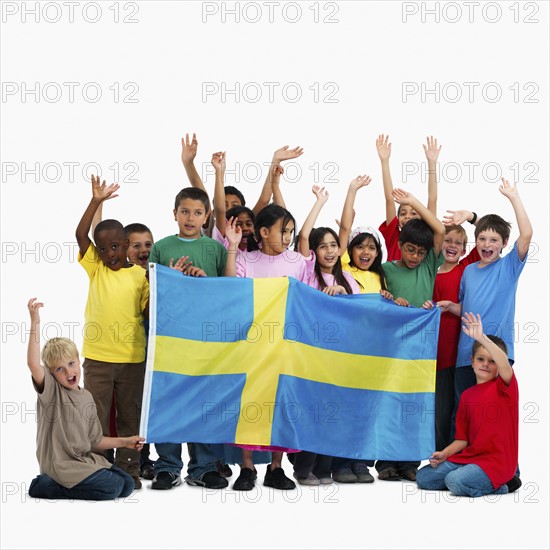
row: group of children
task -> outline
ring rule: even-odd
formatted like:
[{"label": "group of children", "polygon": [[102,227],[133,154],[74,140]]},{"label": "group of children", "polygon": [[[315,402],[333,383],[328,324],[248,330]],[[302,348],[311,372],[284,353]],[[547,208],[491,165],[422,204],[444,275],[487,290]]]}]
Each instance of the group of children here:
[{"label": "group of children", "polygon": [[[193,277],[292,277],[329,295],[375,293],[401,307],[442,308],[438,348],[435,397],[435,449],[428,465],[418,471],[419,462],[380,460],[374,464],[380,480],[415,480],[422,489],[449,489],[457,495],[477,496],[514,491],[522,484],[516,473],[518,449],[518,389],[513,369],[515,292],[532,236],[531,225],[515,186],[503,179],[499,190],[512,204],[520,234],[510,254],[500,256],[509,239],[510,225],[497,215],[481,216],[465,210],[449,211],[441,222],[437,217],[437,164],[440,148],[431,136],[424,146],[428,167],[428,206],[405,190],[393,188],[390,167],[391,145],[387,136],[380,135],[376,142],[382,173],[387,216],[378,231],[369,226],[353,227],[356,192],[372,183],[369,176],[358,176],[349,185],[338,230],[314,225],[329,195],[325,189],[313,185],[314,204],[295,239],[296,221],[285,205],[279,185],[284,161],[301,156],[303,149],[283,147],[275,151],[258,203],[250,210],[241,192],[233,187],[224,187],[225,152],[211,155],[216,177],[212,205],[194,163],[199,142],[187,135],[182,141],[182,161],[191,185],[177,193],[173,212],[179,231],[154,243],[151,231],[142,223],[125,226],[115,220],[100,221],[93,230],[93,243],[88,235],[103,202],[116,197],[119,186],[92,176],[92,198],[77,228],[79,261],[89,276],[89,292],[85,315],[86,326],[96,327],[96,333],[83,341],[84,390],[80,386],[80,363],[75,344],[63,337],[47,341],[40,366],[38,333],[40,302],[29,300],[32,329],[27,359],[39,400],[38,455],[41,474],[30,484],[30,497],[112,499],[141,487],[140,476],[153,480],[150,488],[165,490],[181,484],[182,446],[174,443],[155,443],[158,459],[153,463],[138,434],[144,380],[149,293],[147,262],[163,264]],[[242,467],[232,489],[245,491],[253,489],[258,474],[254,464],[268,463],[263,484],[285,491],[297,487],[282,469],[282,458],[287,451],[297,483],[310,485],[375,481],[369,470],[374,462],[273,447],[216,445],[190,442],[187,484],[215,489],[227,488],[231,470],[227,464],[237,462]],[[51,425],[40,414],[40,404],[55,403],[64,419],[70,403],[76,421]],[[494,402],[504,411],[497,423],[479,415],[475,403]],[[476,247],[464,258],[468,236],[461,224],[467,221],[475,226]],[[114,405],[117,437],[111,436],[110,415]],[[483,326],[498,327],[498,336],[483,333]],[[104,452],[116,446],[116,456]]]}]

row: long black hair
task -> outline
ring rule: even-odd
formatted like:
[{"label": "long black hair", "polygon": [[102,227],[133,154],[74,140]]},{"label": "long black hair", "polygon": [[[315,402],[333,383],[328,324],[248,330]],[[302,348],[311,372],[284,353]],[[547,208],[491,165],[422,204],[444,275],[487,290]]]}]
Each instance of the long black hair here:
[{"label": "long black hair", "polygon": [[[328,232],[334,237],[337,244],[339,252],[340,246],[339,238],[334,230],[328,227],[320,227],[312,230],[309,237],[309,248],[315,252]],[[352,294],[353,292],[350,285],[343,272],[341,261],[338,251],[338,258],[336,263],[333,267],[331,273],[334,277],[337,284],[343,286],[348,294]],[[315,274],[321,290],[327,287],[321,271],[321,267],[318,261],[316,260],[314,270]]]}]

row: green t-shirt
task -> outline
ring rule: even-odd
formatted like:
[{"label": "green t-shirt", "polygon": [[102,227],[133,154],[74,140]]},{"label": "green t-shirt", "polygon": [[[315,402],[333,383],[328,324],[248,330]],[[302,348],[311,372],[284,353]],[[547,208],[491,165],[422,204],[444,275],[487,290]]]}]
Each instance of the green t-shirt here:
[{"label": "green t-shirt", "polygon": [[192,263],[192,265],[203,269],[209,277],[223,276],[224,274],[227,257],[227,251],[221,243],[205,236],[196,239],[191,241],[185,241],[181,239],[176,235],[171,235],[156,242],[153,246],[150,253],[149,261],[163,265],[169,266],[171,258],[175,262],[183,256],[188,256]]},{"label": "green t-shirt", "polygon": [[397,261],[385,262],[383,266],[386,276],[386,281],[388,289],[395,299],[400,297],[406,299],[410,305],[417,307],[421,307],[424,302],[432,299],[435,280],[438,269],[444,262],[444,257],[442,253],[436,256],[433,247],[421,263],[416,268],[412,269],[398,266]]}]

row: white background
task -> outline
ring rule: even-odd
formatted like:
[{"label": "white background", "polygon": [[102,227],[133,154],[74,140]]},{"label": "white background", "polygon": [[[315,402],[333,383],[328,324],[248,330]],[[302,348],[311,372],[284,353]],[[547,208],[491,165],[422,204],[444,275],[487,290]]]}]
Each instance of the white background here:
[{"label": "white background", "polygon": [[[38,16],[23,11],[35,8],[35,2],[2,2],[2,82],[2,379],[2,548],[372,547],[385,548],[548,548],[548,4],[544,2],[435,3],[431,2],[309,2],[272,4],[240,2],[240,22],[223,8],[234,9],[235,3],[170,2],[80,3],[72,15],[62,2],[40,3]],[[105,204],[105,216],[150,225],[157,240],[177,230],[171,213],[175,194],[188,183],[180,161],[180,136],[196,130],[199,138],[198,171],[207,166],[212,152],[226,149],[229,171],[241,166],[225,182],[238,186],[253,205],[266,172],[256,184],[256,166],[268,161],[280,145],[303,146],[306,150],[281,186],[289,208],[301,224],[312,202],[311,184],[326,183],[331,197],[317,224],[336,226],[349,180],[361,173],[371,174],[374,183],[358,195],[356,224],[378,225],[385,216],[376,138],[379,133],[389,133],[394,146],[391,161],[394,182],[426,201],[426,179],[420,172],[426,135],[434,135],[442,142],[438,214],[451,207],[498,213],[513,223],[511,242],[518,236],[510,202],[498,192],[497,173],[516,181],[534,227],[532,254],[518,285],[516,317],[517,325],[516,370],[520,387],[520,463],[524,485],[516,494],[498,498],[454,499],[447,493],[422,493],[412,484],[335,485],[325,490],[300,489],[292,496],[259,488],[253,494],[210,493],[186,486],[165,493],[144,489],[124,502],[99,503],[34,501],[24,494],[39,469],[35,457],[35,397],[25,363],[28,297],[37,296],[47,304],[42,313],[45,336],[73,336],[80,347],[88,278],[76,262],[74,230],[90,196],[88,162],[101,166],[105,179],[121,182],[120,197]],[[239,95],[202,95],[206,82],[210,89],[241,86]],[[277,83],[271,102],[267,82]],[[22,174],[38,163],[38,174]],[[420,95],[421,89],[437,90],[439,94]],[[24,93],[39,83],[38,94]],[[403,88],[419,91],[403,96]],[[302,99],[292,103],[298,89]]]}]

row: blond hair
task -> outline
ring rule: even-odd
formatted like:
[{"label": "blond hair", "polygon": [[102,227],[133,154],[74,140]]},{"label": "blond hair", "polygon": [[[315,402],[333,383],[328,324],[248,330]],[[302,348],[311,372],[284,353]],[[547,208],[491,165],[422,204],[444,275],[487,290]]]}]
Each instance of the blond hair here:
[{"label": "blond hair", "polygon": [[42,351],[42,361],[45,367],[51,370],[51,368],[59,364],[64,359],[69,359],[78,358],[79,353],[75,343],[70,339],[63,337],[56,337],[47,341]]}]

